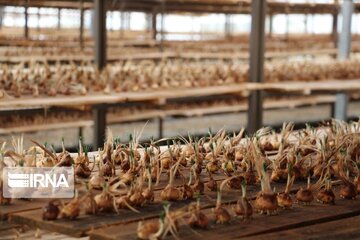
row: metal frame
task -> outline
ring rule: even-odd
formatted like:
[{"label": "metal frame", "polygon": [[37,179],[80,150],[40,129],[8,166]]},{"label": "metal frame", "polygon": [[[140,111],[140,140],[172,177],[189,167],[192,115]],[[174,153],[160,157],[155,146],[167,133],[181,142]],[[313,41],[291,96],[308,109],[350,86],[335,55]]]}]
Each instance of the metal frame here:
[{"label": "metal frame", "polygon": [[[342,27],[338,45],[338,59],[343,60],[348,58],[351,50],[351,24],[352,16],[354,9],[354,5],[352,0],[344,0],[342,6],[341,10],[342,18]],[[348,103],[348,95],[345,93],[337,93],[336,96],[336,100],[334,104],[333,111],[333,117],[337,119],[347,121]]]},{"label": "metal frame", "polygon": [[57,29],[59,30],[61,27],[61,8],[58,8],[57,17]]},{"label": "metal frame", "polygon": [[[106,12],[107,0],[94,0],[95,8],[95,15],[94,28],[95,37],[94,35],[95,41],[95,64],[99,70],[103,69],[106,65],[106,48],[107,50],[106,43]],[[94,148],[102,147],[104,142],[106,122],[106,105],[99,105],[93,106],[93,117],[95,125],[94,126]]]},{"label": "metal frame", "polygon": [[24,14],[25,14],[24,16],[25,20],[24,27],[24,35],[27,40],[29,38],[29,34],[28,19],[28,8],[29,0],[27,0],[25,5]]},{"label": "metal frame", "polygon": [[84,7],[83,0],[80,0],[80,19],[79,36],[79,40],[80,48],[82,49],[84,46]]},{"label": "metal frame", "polygon": [[157,12],[154,10],[152,14],[152,22],[151,20],[152,26],[152,37],[155,41],[157,37]]},{"label": "metal frame", "polygon": [[[267,5],[266,1],[252,0],[251,11],[252,23],[251,21],[250,50],[250,61],[249,78],[249,82],[255,82],[259,83],[263,82],[264,78],[264,63],[265,41],[265,28],[266,6]],[[249,132],[252,133],[261,128],[263,121],[263,102],[262,91],[257,90],[250,93],[248,104],[249,104],[248,111],[248,116],[247,127]]]},{"label": "metal frame", "polygon": [[332,36],[334,43],[335,49],[338,45],[338,14],[336,13],[337,14],[333,14],[332,32]]},{"label": "metal frame", "polygon": [[225,37],[227,38],[231,38],[232,31],[230,30],[232,30],[231,27],[231,15],[229,14],[225,14],[225,28],[224,26],[225,33]]},{"label": "metal frame", "polygon": [[165,0],[162,0],[161,3],[161,21],[160,38],[160,51],[163,52],[164,50],[164,38],[165,32],[164,34],[165,18],[164,20],[165,16],[166,8],[166,4]]}]

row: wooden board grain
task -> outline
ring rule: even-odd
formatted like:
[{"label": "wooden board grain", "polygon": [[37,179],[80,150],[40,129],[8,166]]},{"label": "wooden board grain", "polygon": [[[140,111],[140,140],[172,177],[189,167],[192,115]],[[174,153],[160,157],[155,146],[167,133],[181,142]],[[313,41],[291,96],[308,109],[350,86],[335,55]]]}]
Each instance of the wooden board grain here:
[{"label": "wooden board grain", "polygon": [[[359,200],[338,200],[336,205],[324,205],[316,203],[309,206],[299,205],[295,204],[293,208],[289,210],[280,210],[279,215],[273,216],[267,216],[256,214],[253,219],[246,221],[233,219],[230,224],[222,225],[218,225],[212,222],[207,230],[197,230],[197,234],[190,230],[183,225],[180,230],[180,239],[233,239],[244,238],[254,236],[252,239],[263,236],[261,239],[268,238],[268,234],[274,233],[272,239],[277,239],[277,233],[281,232],[280,236],[284,239],[298,239],[304,237],[300,232],[288,229],[296,229],[301,227],[311,225],[314,230],[318,223],[332,221],[338,219],[349,219],[354,216],[360,215],[360,209]],[[136,239],[136,233],[137,223],[123,225],[116,225],[105,228],[95,230],[89,233],[91,239]],[[212,218],[211,209],[203,211],[207,216]]]},{"label": "wooden board grain", "polygon": [[296,236],[297,239],[325,239],[329,240],[336,239],[360,239],[360,232],[359,228],[360,220],[360,216],[355,216],[347,218],[344,219],[331,221],[327,222],[299,228],[290,230],[286,230],[268,234],[264,234],[246,238],[246,239],[251,240],[284,239],[288,239],[292,236]]},{"label": "wooden board grain", "polygon": [[[22,224],[26,224],[32,227],[38,227],[49,231],[53,231],[78,237],[86,235],[88,231],[92,231],[95,229],[102,228],[106,226],[121,224],[127,224],[141,220],[148,219],[157,218],[162,210],[162,203],[159,197],[160,191],[155,191],[155,203],[145,205],[145,206],[139,209],[141,211],[140,215],[129,210],[121,210],[119,215],[117,214],[102,214],[94,216],[82,215],[77,219],[72,221],[61,219],[54,221],[43,221],[41,217],[43,212],[39,209],[11,214],[9,218],[12,223]],[[234,204],[241,194],[240,190],[227,189],[223,193],[223,203]],[[202,208],[211,208],[215,206],[216,198],[216,192],[207,192],[206,195],[201,195]],[[172,202],[172,209],[180,209],[193,201],[189,200],[188,201]],[[249,186],[248,193],[250,197],[254,198],[257,192],[260,190],[260,186]],[[274,184],[273,186],[282,191],[284,188],[284,184]]]}]

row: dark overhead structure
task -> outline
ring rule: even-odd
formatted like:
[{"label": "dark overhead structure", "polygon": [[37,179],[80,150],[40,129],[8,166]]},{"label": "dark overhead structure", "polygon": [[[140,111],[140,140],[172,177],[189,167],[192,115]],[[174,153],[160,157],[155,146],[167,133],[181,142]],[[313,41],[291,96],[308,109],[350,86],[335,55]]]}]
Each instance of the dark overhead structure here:
[{"label": "dark overhead structure", "polygon": [[[226,13],[233,14],[240,13],[249,14],[251,11],[251,1],[247,0],[225,0],[221,1],[209,0],[166,0],[166,13],[182,12],[205,13]],[[307,14],[326,13],[330,14],[339,13],[340,9],[339,4],[327,3],[292,3],[267,1],[267,14],[276,14],[280,13]],[[138,11],[152,13],[154,9],[160,9],[163,0],[122,0],[120,1],[108,1],[107,5],[109,10]],[[29,4],[32,7],[45,7],[68,8],[72,8],[76,9],[79,7],[78,0],[31,0]],[[27,0],[0,0],[0,5],[24,6]],[[84,0],[84,8],[89,9],[94,7],[94,2],[91,0]],[[360,3],[355,3],[355,12],[359,12],[360,8]]]}]

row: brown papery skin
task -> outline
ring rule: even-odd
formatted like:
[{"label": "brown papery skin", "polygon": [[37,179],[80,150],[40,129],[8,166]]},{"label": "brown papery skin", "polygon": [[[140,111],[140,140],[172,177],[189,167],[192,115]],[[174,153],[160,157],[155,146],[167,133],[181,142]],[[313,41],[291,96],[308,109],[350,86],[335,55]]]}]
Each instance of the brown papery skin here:
[{"label": "brown papery skin", "polygon": [[144,224],[141,228],[137,230],[137,235],[139,239],[143,239],[146,240],[150,238],[150,235],[155,234],[159,229],[159,223],[157,222],[151,222]]},{"label": "brown papery skin", "polygon": [[194,191],[193,190],[189,185],[185,184],[181,187],[182,196],[180,197],[184,200],[188,199],[192,199],[194,194]]},{"label": "brown papery skin", "polygon": [[245,218],[250,218],[253,214],[253,208],[250,202],[245,198],[241,198],[237,203],[233,209],[235,213],[237,216],[241,216]]},{"label": "brown papery skin", "polygon": [[101,212],[112,212],[113,210],[113,197],[109,194],[105,192],[102,192],[94,197],[97,207],[98,205],[98,210]]},{"label": "brown papery skin", "polygon": [[75,174],[77,177],[84,178],[88,178],[91,174],[91,170],[84,164],[78,164],[75,169]]},{"label": "brown papery skin", "polygon": [[148,188],[144,190],[142,194],[145,199],[150,202],[153,202],[155,197],[154,194],[153,190]]},{"label": "brown papery skin", "polygon": [[311,190],[307,189],[300,188],[296,194],[296,197],[297,201],[304,203],[311,203],[314,199],[314,198],[313,194]]},{"label": "brown papery skin", "polygon": [[208,223],[209,221],[206,215],[199,211],[199,212],[192,213],[188,221],[188,225],[193,228],[207,229],[206,228],[208,227]]},{"label": "brown papery skin", "polygon": [[212,179],[204,185],[211,191],[216,192],[218,188],[217,182],[213,179]]},{"label": "brown papery skin", "polygon": [[129,197],[130,205],[133,206],[141,206],[145,203],[145,199],[142,194],[141,192],[135,192]]},{"label": "brown papery skin", "polygon": [[341,198],[350,199],[355,199],[357,194],[357,190],[354,184],[353,184],[349,182],[344,185],[342,185],[340,189],[339,194]]},{"label": "brown papery skin", "polygon": [[178,189],[174,187],[168,185],[160,194],[161,199],[164,201],[177,201],[181,200],[181,191]]},{"label": "brown papery skin", "polygon": [[323,189],[319,191],[317,195],[317,200],[321,202],[321,203],[328,204],[334,204],[335,202],[335,195],[331,189],[329,190]]},{"label": "brown papery skin", "polygon": [[46,221],[52,220],[56,220],[58,216],[60,211],[58,207],[54,204],[52,203],[54,202],[49,202],[48,204],[43,207],[42,212],[43,210],[42,219],[44,220],[48,220]]},{"label": "brown papery skin", "polygon": [[229,223],[231,219],[231,216],[227,210],[221,207],[218,207],[214,209],[214,212],[216,223],[222,224]]},{"label": "brown papery skin", "polygon": [[200,182],[202,181],[198,179],[192,187],[192,188],[194,192],[195,193],[202,194],[204,193],[204,189],[205,187],[203,182]]},{"label": "brown papery skin", "polygon": [[293,201],[290,195],[286,193],[278,193],[277,198],[278,203],[279,207],[287,208],[291,208],[293,204]]},{"label": "brown papery skin", "polygon": [[272,172],[271,177],[271,181],[276,182],[285,182],[287,180],[287,176],[288,174],[286,169],[277,169],[273,171]]},{"label": "brown papery skin", "polygon": [[60,214],[62,218],[75,219],[79,216],[80,212],[80,208],[78,200],[76,199],[77,200],[73,200],[66,205],[61,211]]},{"label": "brown papery skin", "polygon": [[277,197],[276,194],[269,194],[261,192],[260,192],[257,197],[255,201],[255,208],[259,210],[260,211],[276,211],[278,207]]},{"label": "brown papery skin", "polygon": [[245,180],[247,185],[253,185],[257,183],[257,178],[254,172],[255,171],[247,171],[249,172],[245,172],[244,175]]}]

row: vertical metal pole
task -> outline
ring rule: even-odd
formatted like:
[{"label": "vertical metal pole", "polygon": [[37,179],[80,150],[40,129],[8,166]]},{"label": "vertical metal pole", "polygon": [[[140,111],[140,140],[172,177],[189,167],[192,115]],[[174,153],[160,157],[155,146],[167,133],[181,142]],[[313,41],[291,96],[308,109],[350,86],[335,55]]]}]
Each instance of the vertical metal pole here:
[{"label": "vertical metal pole", "polygon": [[26,3],[24,11],[25,15],[24,17],[25,17],[24,31],[24,35],[27,40],[29,37],[28,19],[28,4],[29,0],[27,0]]},{"label": "vertical metal pole", "polygon": [[37,19],[37,30],[39,33],[40,29],[40,8],[38,8]]},{"label": "vertical metal pole", "polygon": [[[351,25],[352,15],[354,10],[354,6],[352,0],[344,0],[342,6],[341,10],[342,18],[342,27],[338,45],[338,57],[340,60],[344,60],[348,58],[351,50]],[[336,95],[336,99],[334,107],[334,115],[333,117],[337,119],[347,121],[348,99],[348,95],[344,93],[340,93]]]},{"label": "vertical metal pole", "polygon": [[[106,65],[106,49],[107,51],[106,44],[106,6],[107,0],[94,0],[95,14],[94,28],[95,37],[95,64],[99,70],[103,69]],[[105,135],[106,121],[106,106],[102,105],[100,106],[96,106],[93,108],[94,130],[94,145],[95,149],[103,145]]]},{"label": "vertical metal pole", "polygon": [[273,31],[273,14],[270,14],[269,17],[269,37],[272,37]]},{"label": "vertical metal pole", "polygon": [[98,149],[98,148],[103,146],[104,141],[105,137],[106,119],[106,106],[104,105],[96,105],[98,106],[93,106],[92,113],[93,111],[94,129],[94,137],[93,146],[94,150]]},{"label": "vertical metal pole", "polygon": [[150,13],[146,13],[146,32],[151,32],[152,28],[152,14]]},{"label": "vertical metal pole", "polygon": [[124,36],[124,32],[125,24],[124,26],[125,16],[125,12],[122,10],[120,13],[120,35],[122,39]]},{"label": "vertical metal pole", "polygon": [[225,34],[225,38],[230,38],[231,34],[230,25],[230,14],[225,14],[225,28],[224,26]]},{"label": "vertical metal pole", "polygon": [[152,15],[152,37],[155,41],[157,37],[157,14],[155,10]]},{"label": "vertical metal pole", "polygon": [[309,14],[305,14],[307,15],[304,15],[304,24],[305,34],[308,34],[308,20]]},{"label": "vertical metal pole", "polygon": [[0,27],[1,29],[3,25],[4,11],[4,7],[0,7]]},{"label": "vertical metal pole", "polygon": [[290,17],[288,13],[286,15],[286,39],[290,38],[289,37],[289,30],[290,32],[289,25],[290,27],[289,21],[289,17]]},{"label": "vertical metal pole", "polygon": [[99,70],[100,70],[105,67],[106,63],[106,4],[107,0],[94,0],[95,10],[94,32],[95,34],[95,63]]},{"label": "vertical metal pole", "polygon": [[59,30],[61,27],[61,8],[58,8],[57,17],[57,29]]},{"label": "vertical metal pole", "polygon": [[158,131],[158,138],[161,139],[163,138],[163,119],[164,118],[160,117],[158,118],[159,122],[158,128],[159,126]]},{"label": "vertical metal pole", "polygon": [[83,49],[84,45],[84,13],[83,0],[80,0],[80,23],[79,34],[79,38],[80,48]]},{"label": "vertical metal pole", "polygon": [[161,31],[160,36],[161,34],[160,47],[160,51],[163,52],[164,50],[164,29],[165,19],[164,21],[165,13],[165,0],[162,0],[161,5]]},{"label": "vertical metal pole", "polygon": [[332,38],[334,42],[334,47],[336,48],[338,44],[338,14],[336,13],[337,14],[333,14],[332,32]]},{"label": "vertical metal pole", "polygon": [[[264,62],[265,40],[265,28],[266,6],[266,1],[252,0],[251,9],[251,28],[250,55],[250,61],[249,78],[249,82],[263,82],[264,78]],[[258,90],[259,91],[254,91],[250,94],[248,102],[248,118],[247,127],[249,132],[252,133],[261,128],[263,120],[263,105],[262,92]]]},{"label": "vertical metal pole", "polygon": [[351,23],[353,11],[354,8],[352,0],[344,0],[343,3],[341,10],[342,18],[342,26],[341,33],[339,39],[339,44],[338,48],[339,54],[339,59],[343,60],[348,58],[351,50]]}]

